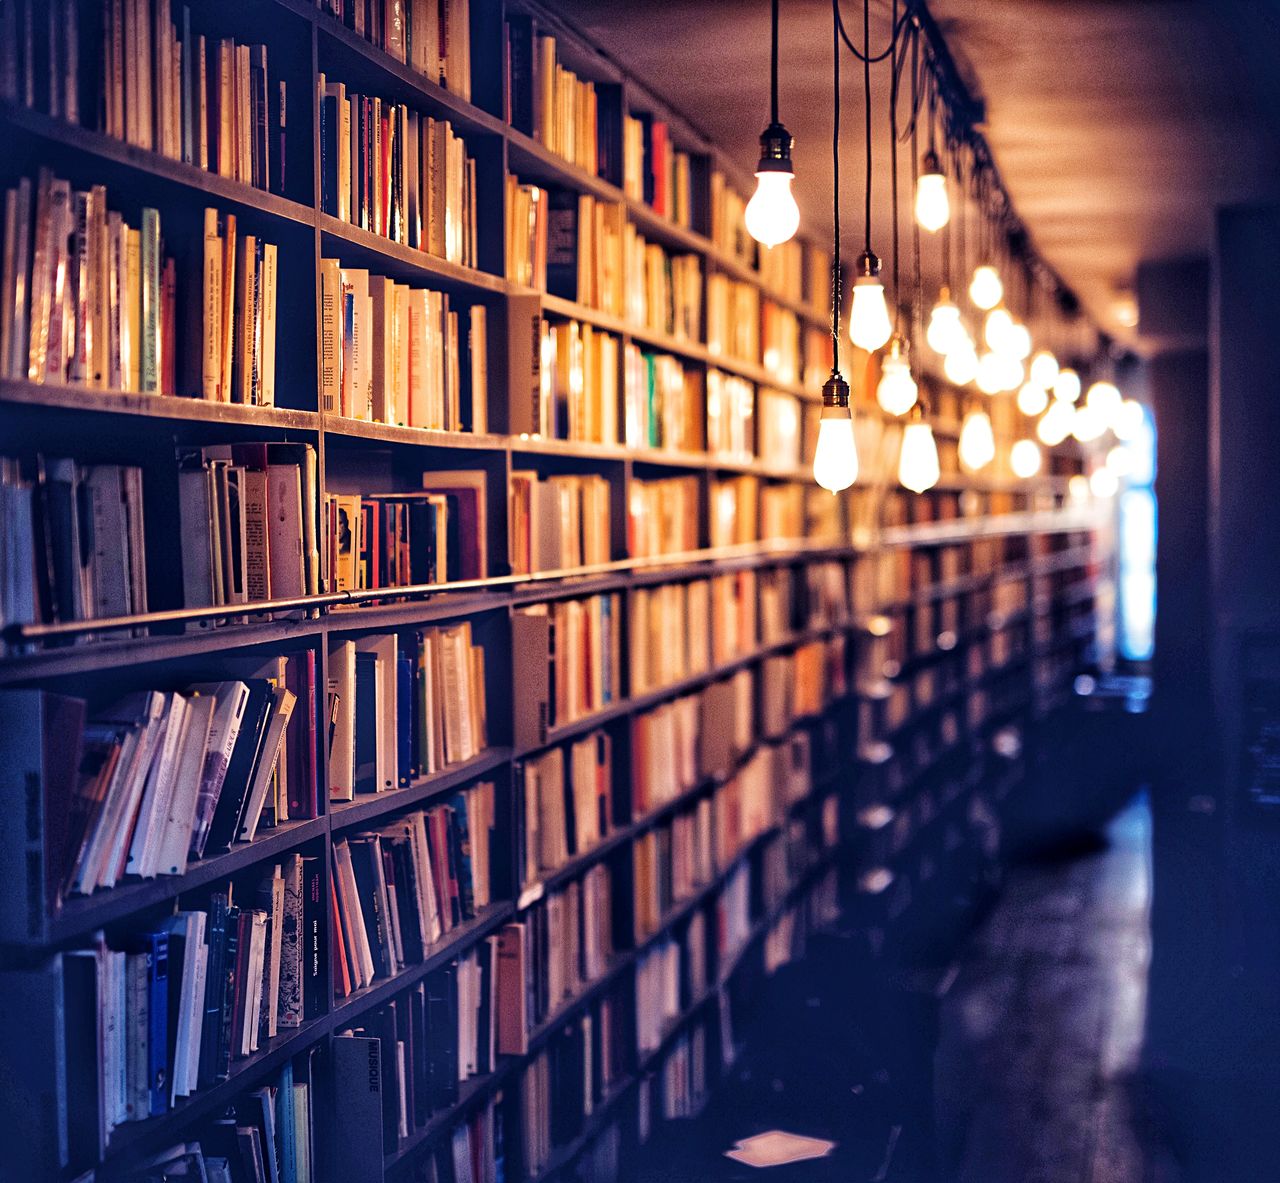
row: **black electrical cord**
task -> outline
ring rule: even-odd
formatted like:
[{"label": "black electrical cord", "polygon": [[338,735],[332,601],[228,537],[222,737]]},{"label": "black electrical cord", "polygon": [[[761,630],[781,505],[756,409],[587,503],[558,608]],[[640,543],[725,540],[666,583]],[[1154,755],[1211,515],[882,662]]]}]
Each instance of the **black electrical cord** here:
[{"label": "black electrical cord", "polygon": [[[865,178],[865,223],[864,248],[867,253],[871,253],[872,159],[872,111],[870,69],[871,61],[869,45],[869,8],[870,0],[863,0],[864,18],[863,22],[864,44],[864,54],[862,58],[864,69],[865,152],[866,169]],[[888,52],[892,53],[896,40],[896,36],[891,38]]]},{"label": "black electrical cord", "polygon": [[[890,136],[891,197],[893,266],[893,326],[895,335],[899,332],[902,301],[901,297],[899,260],[900,252],[900,222],[898,162],[897,155],[898,138],[897,111],[899,79],[897,46],[898,42],[896,36],[891,44]],[[897,25],[898,0],[892,0],[893,26]],[[868,154],[870,154],[870,143],[868,139]],[[868,175],[868,188],[871,181]]]},{"label": "black electrical cord", "polygon": [[779,124],[778,75],[779,41],[779,8],[780,0],[772,0],[772,10],[771,43],[772,47],[771,60],[771,124]]},{"label": "black electrical cord", "polygon": [[839,373],[839,321],[841,309],[841,275],[840,258],[841,244],[840,221],[840,156],[839,147],[841,102],[840,79],[840,54],[839,31],[840,25],[838,0],[832,0],[833,12],[833,85],[834,90],[832,147],[833,157],[833,240],[831,306],[831,334],[833,345],[833,376]]}]

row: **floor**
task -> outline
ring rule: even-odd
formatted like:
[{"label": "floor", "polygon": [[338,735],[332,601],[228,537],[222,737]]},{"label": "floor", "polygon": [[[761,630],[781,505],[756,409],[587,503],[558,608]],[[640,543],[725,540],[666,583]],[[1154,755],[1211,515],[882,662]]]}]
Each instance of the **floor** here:
[{"label": "floor", "polygon": [[[1150,945],[1150,819],[1141,799],[1115,819],[1103,840],[1013,868],[998,900],[949,968],[930,975],[892,974],[869,984],[838,940],[817,948],[779,987],[792,1001],[764,999],[764,1009],[778,1018],[753,1040],[737,1074],[719,1089],[704,1115],[651,1147],[639,1167],[644,1183],[760,1179],[803,1183],[1183,1183],[1146,1114],[1137,1072],[1144,1028]],[[836,1142],[829,1156],[760,1171],[722,1157],[739,1138],[776,1128]]]}]

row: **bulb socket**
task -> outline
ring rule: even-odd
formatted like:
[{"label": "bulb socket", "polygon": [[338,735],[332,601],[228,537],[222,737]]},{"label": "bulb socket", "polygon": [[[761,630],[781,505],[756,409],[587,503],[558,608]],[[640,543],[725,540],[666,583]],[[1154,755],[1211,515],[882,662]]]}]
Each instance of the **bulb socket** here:
[{"label": "bulb socket", "polygon": [[932,150],[926,152],[922,162],[922,173],[926,175],[931,174],[941,174],[943,171],[940,159],[936,151]]},{"label": "bulb socket", "polygon": [[891,337],[888,348],[889,356],[905,360],[909,357],[910,343],[904,335],[895,331]]},{"label": "bulb socket", "polygon": [[857,258],[857,275],[859,279],[877,279],[881,270],[881,260],[875,253],[867,248]]},{"label": "bulb socket", "polygon": [[761,154],[757,167],[757,172],[777,172],[795,175],[791,155],[794,139],[787,129],[781,123],[770,123],[760,137]]},{"label": "bulb socket", "polygon": [[848,411],[850,404],[850,386],[838,370],[833,370],[822,389],[822,405],[824,412],[829,409]]}]

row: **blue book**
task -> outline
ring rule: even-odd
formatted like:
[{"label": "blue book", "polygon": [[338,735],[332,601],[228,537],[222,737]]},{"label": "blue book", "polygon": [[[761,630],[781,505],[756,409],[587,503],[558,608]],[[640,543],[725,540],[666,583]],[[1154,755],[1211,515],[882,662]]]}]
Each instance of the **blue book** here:
[{"label": "blue book", "polygon": [[377,768],[377,741],[379,709],[377,689],[378,657],[376,653],[357,651],[355,655],[356,663],[356,700],[354,738],[354,792],[359,793],[370,793],[378,791]]},{"label": "blue book", "polygon": [[414,750],[413,739],[413,666],[408,653],[401,648],[397,653],[397,702],[398,782],[401,787],[408,786],[416,772],[413,763]]},{"label": "blue book", "polygon": [[168,989],[169,935],[167,929],[143,935],[144,948],[148,955],[148,1077],[150,1084],[150,1112],[153,1117],[167,1112],[170,1093],[168,1043],[169,1004]]},{"label": "blue book", "polygon": [[281,1183],[297,1183],[298,1177],[297,1131],[294,1101],[294,1081],[292,1061],[286,1061],[275,1094],[275,1125],[279,1143],[279,1172]]}]

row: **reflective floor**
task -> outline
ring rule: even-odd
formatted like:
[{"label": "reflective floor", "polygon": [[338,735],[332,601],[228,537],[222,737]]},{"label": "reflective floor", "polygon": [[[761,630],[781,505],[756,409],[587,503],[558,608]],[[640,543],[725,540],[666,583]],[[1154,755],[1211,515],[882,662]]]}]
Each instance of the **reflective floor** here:
[{"label": "reflective floor", "polygon": [[[1184,1183],[1147,1115],[1139,1067],[1145,1019],[1150,954],[1150,819],[1144,800],[1121,813],[1103,839],[1014,867],[998,900],[949,966],[931,974],[886,973],[868,982],[865,966],[854,974],[839,941],[814,949],[781,989],[770,1028],[754,1032],[738,1073],[719,1090],[704,1115],[649,1149],[640,1170],[648,1181],[761,1179],[819,1183]],[[722,1154],[740,1139],[774,1128],[836,1142],[829,1157],[760,1170],[726,1160]]]}]

